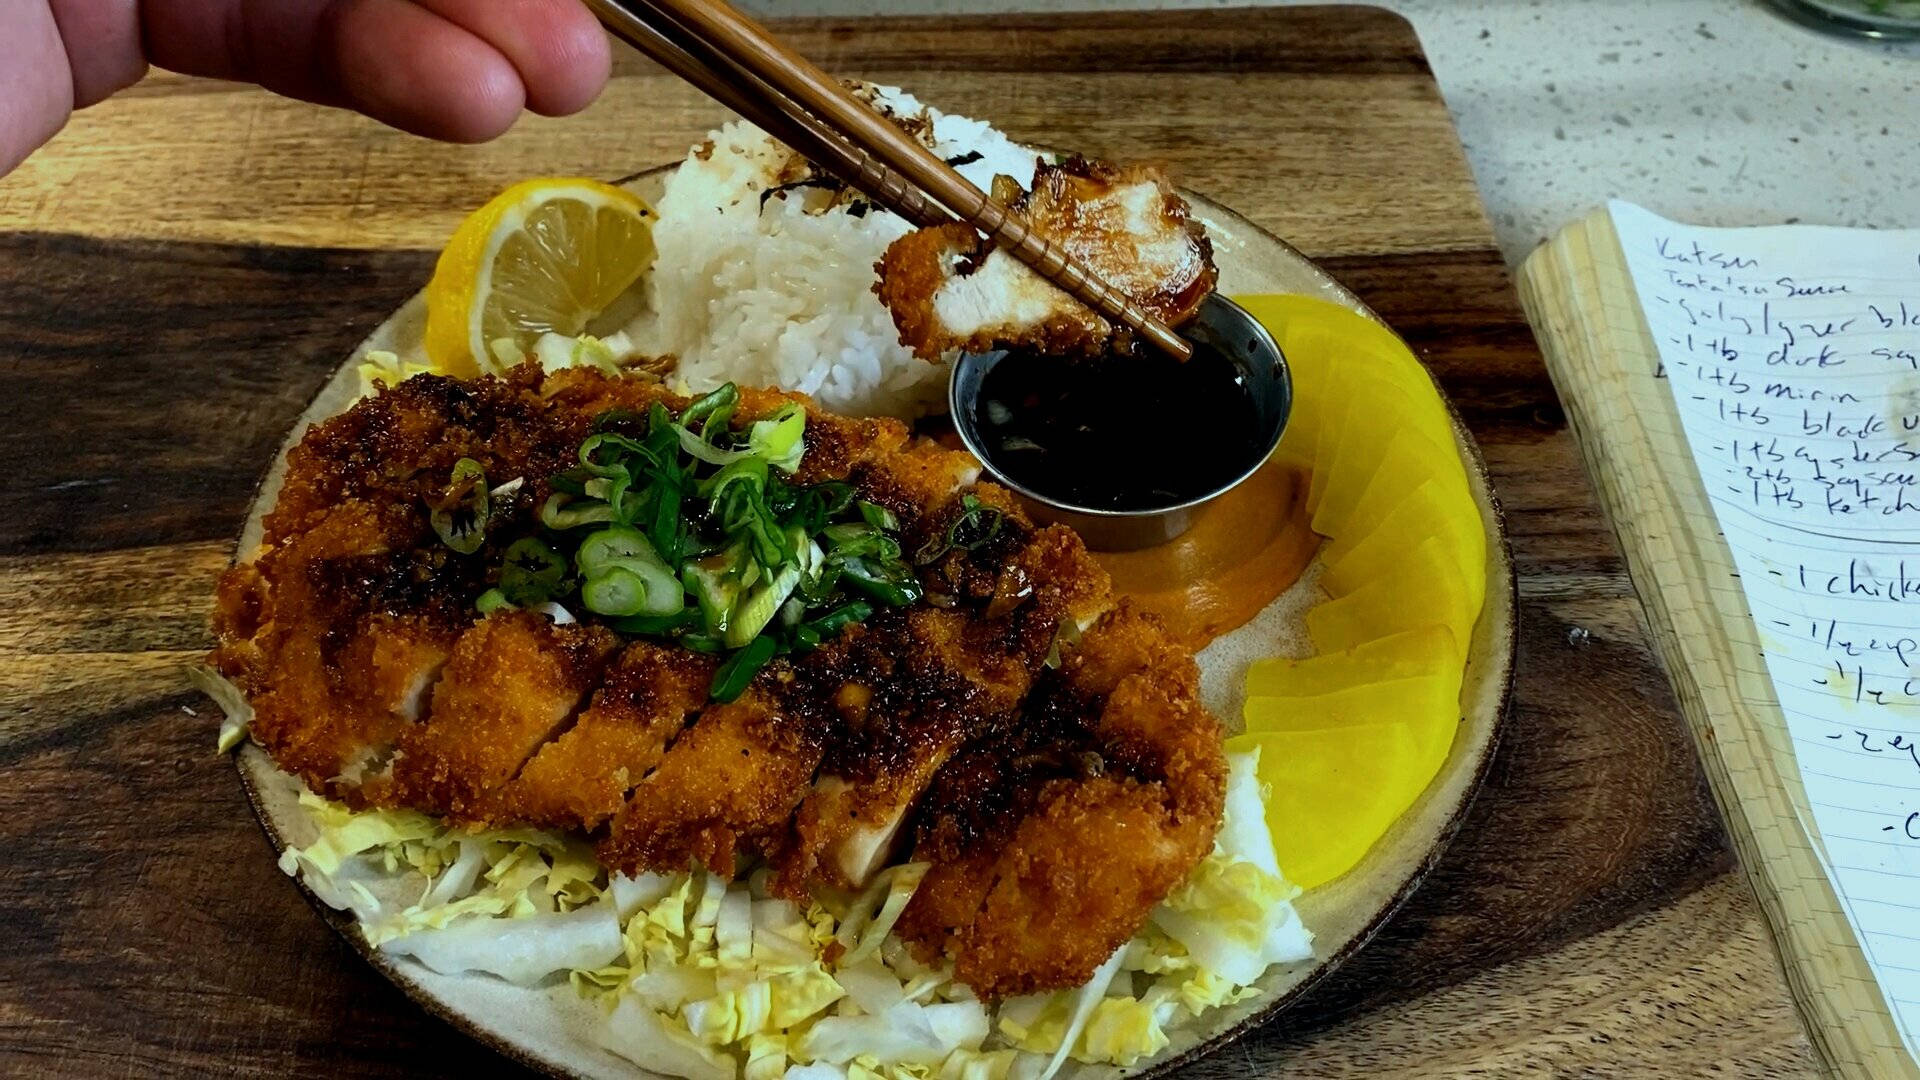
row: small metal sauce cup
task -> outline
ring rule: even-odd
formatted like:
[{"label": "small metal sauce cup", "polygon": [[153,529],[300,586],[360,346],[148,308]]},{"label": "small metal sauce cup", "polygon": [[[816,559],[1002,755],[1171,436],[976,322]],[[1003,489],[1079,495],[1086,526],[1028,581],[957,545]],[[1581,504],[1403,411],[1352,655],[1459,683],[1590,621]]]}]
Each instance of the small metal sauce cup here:
[{"label": "small metal sauce cup", "polygon": [[1167,542],[1186,532],[1202,507],[1244,481],[1265,463],[1282,436],[1292,404],[1291,380],[1286,360],[1268,331],[1242,307],[1216,293],[1208,298],[1198,315],[1181,330],[1193,341],[1213,345],[1246,373],[1262,432],[1243,469],[1218,488],[1177,504],[1141,510],[1114,510],[1074,505],[1017,483],[998,471],[974,425],[974,408],[984,375],[1009,354],[1003,351],[963,353],[955,363],[948,387],[951,420],[963,444],[980,460],[996,482],[1015,492],[1035,520],[1073,527],[1090,549],[1109,551],[1138,550]]}]

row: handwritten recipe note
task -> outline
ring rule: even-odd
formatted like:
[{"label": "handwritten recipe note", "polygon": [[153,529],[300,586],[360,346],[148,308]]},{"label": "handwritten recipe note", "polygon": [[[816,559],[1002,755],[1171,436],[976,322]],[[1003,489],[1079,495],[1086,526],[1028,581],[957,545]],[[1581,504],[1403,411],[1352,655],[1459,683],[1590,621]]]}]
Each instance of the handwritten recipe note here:
[{"label": "handwritten recipe note", "polygon": [[1763,644],[1766,669],[1785,716],[1829,874],[1908,1048],[1920,1057],[1920,760],[1920,231],[1878,232],[1806,226],[1717,230],[1677,224],[1617,201],[1609,208],[1701,478],[1732,553],[1742,590]]}]

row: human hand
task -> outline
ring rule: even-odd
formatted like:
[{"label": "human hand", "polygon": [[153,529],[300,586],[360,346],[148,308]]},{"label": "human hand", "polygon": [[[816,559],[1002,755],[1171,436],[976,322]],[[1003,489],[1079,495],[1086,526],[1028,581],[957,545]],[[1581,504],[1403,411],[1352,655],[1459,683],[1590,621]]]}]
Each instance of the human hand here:
[{"label": "human hand", "polygon": [[71,111],[97,102],[140,79],[150,64],[192,75],[253,82],[296,99],[356,110],[404,130],[449,141],[476,142],[500,135],[525,108],[548,116],[574,113],[594,99],[609,75],[610,55],[606,37],[578,0],[0,0],[0,174],[10,169],[62,128]]}]

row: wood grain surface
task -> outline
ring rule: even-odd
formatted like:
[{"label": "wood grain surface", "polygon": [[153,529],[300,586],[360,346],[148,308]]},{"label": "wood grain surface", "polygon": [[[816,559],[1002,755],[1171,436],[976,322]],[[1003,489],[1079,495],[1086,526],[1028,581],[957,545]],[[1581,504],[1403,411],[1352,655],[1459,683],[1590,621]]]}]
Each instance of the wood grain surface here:
[{"label": "wood grain surface", "polygon": [[[484,148],[437,147],[255,91],[160,76],[85,114],[0,189],[0,766],[0,1075],[389,1076],[511,1074],[510,1065],[421,1012],[352,955],[275,868],[230,764],[213,753],[214,710],[186,686],[184,668],[206,647],[209,598],[259,476],[300,407],[359,339],[421,283],[457,218],[510,180],[533,174],[619,175],[676,158],[721,114],[640,61],[624,62],[606,101],[574,120],[532,122]],[[1342,7],[1114,15],[798,22],[780,28],[829,69],[906,85],[927,101],[993,120],[1016,138],[1171,164],[1182,181],[1227,203],[1315,257],[1391,322],[1434,368],[1480,440],[1508,514],[1523,601],[1516,711],[1485,788],[1439,867],[1370,947],[1268,1028],[1189,1070],[1192,1075],[1401,1075],[1784,1076],[1814,1070],[1766,931],[1707,795],[1689,736],[1646,643],[1635,598],[1503,269],[1462,155],[1413,33],[1394,15]]]}]

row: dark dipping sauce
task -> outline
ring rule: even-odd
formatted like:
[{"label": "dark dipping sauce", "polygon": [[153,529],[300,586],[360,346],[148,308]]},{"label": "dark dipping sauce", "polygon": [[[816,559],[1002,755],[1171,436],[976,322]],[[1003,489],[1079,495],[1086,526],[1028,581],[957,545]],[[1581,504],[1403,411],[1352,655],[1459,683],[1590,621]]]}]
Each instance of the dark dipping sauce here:
[{"label": "dark dipping sauce", "polygon": [[1211,343],[1196,340],[1192,359],[1183,363],[1154,350],[1071,360],[1020,351],[1004,354],[983,374],[970,419],[989,466],[1003,477],[1046,499],[1092,510],[1145,511],[1164,509],[1212,494],[1244,475],[1269,449],[1247,373]]}]

